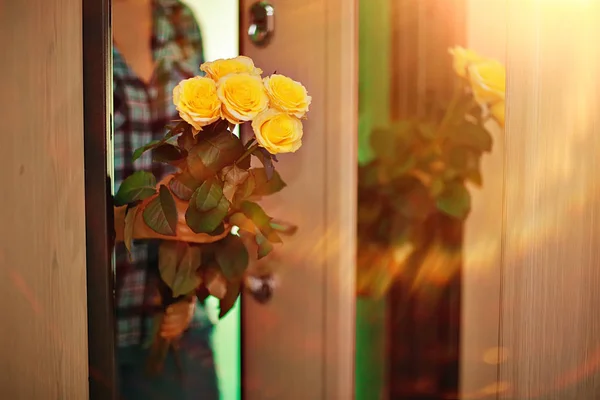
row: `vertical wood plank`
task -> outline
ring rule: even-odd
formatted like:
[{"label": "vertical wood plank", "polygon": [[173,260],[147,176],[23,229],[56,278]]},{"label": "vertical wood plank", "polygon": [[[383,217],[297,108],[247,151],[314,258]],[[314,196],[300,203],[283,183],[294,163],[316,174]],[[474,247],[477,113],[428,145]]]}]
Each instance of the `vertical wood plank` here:
[{"label": "vertical wood plank", "polygon": [[276,0],[269,1],[275,8],[275,34],[267,47],[255,47],[246,34],[249,24],[248,10],[253,1],[242,0],[241,5],[241,53],[250,56],[268,74],[275,70],[302,82],[312,96],[311,111],[304,127],[303,148],[295,154],[281,155],[278,170],[288,185],[284,191],[264,200],[264,205],[274,217],[284,219],[299,225],[299,231],[261,263],[273,267],[277,286],[269,303],[259,305],[252,297],[244,295],[242,303],[243,321],[243,397],[248,400],[290,399],[344,399],[353,397],[353,373],[355,277],[354,251],[356,212],[356,88],[356,0],[310,0],[299,2]]},{"label": "vertical wood plank", "polygon": [[85,399],[88,395],[85,247],[82,80],[82,9],[80,0],[2,1],[0,11],[0,35],[2,39],[3,57],[0,67],[0,115],[3,122],[2,144],[0,148],[0,175],[3,187],[0,211],[0,312],[2,316],[0,327],[0,383],[3,397],[13,399]]},{"label": "vertical wood plank", "polygon": [[537,398],[562,400],[596,398],[599,390],[598,359],[600,352],[600,320],[597,313],[600,302],[600,249],[600,186],[598,178],[600,143],[600,118],[598,113],[600,78],[600,49],[594,41],[600,32],[600,2],[583,0],[561,1],[509,0],[508,67],[504,226],[501,340],[508,353],[508,360],[499,366],[501,399]]},{"label": "vertical wood plank", "polygon": [[[498,363],[503,355],[498,347],[499,329],[501,266],[502,219],[504,180],[504,133],[494,121],[487,125],[493,139],[493,151],[482,156],[481,167],[483,187],[470,187],[472,202],[471,214],[465,223],[463,285],[461,344],[461,398],[494,398],[497,387]],[[507,11],[506,0],[468,0],[465,20],[467,35],[465,45],[483,55],[505,63],[506,59]]]}]

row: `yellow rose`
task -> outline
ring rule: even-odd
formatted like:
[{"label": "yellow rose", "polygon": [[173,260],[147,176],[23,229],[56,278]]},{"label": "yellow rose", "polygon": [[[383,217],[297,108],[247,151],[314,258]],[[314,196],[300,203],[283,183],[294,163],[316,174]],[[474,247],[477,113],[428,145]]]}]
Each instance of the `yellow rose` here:
[{"label": "yellow rose", "polygon": [[490,60],[485,62],[471,65],[468,69],[470,81],[474,96],[477,102],[481,104],[492,104],[505,99],[506,83],[506,74],[505,67],[499,62]]},{"label": "yellow rose", "polygon": [[471,50],[457,46],[448,50],[453,57],[453,66],[455,71],[458,76],[465,78],[467,77],[467,70],[470,65],[476,64],[485,61],[485,59],[475,52]]},{"label": "yellow rose", "polygon": [[180,117],[188,123],[197,131],[202,130],[202,127],[213,123],[221,118],[221,103],[217,95],[217,87],[215,82],[209,78],[199,77],[194,77],[180,82],[173,90],[173,100]]},{"label": "yellow rose", "polygon": [[293,116],[275,109],[270,108],[257,116],[252,122],[252,126],[257,142],[271,154],[285,153],[294,152],[300,148],[302,144],[303,130],[302,122],[297,118]]},{"label": "yellow rose", "polygon": [[306,88],[300,83],[295,81],[288,77],[279,74],[275,74],[263,79],[264,84],[271,103],[271,106],[279,110],[295,116],[301,118],[307,113],[311,102],[311,98],[308,94]]},{"label": "yellow rose", "polygon": [[490,107],[490,112],[493,117],[498,123],[501,127],[504,127],[505,123],[505,101],[501,101],[494,104]]},{"label": "yellow rose", "polygon": [[212,62],[207,62],[201,65],[200,69],[205,72],[208,77],[218,82],[223,77],[230,74],[239,73],[246,73],[259,76],[262,74],[262,70],[254,66],[253,60],[248,57],[242,56],[228,59],[219,59]]},{"label": "yellow rose", "polygon": [[259,76],[244,73],[242,74],[231,74],[224,77],[219,80],[217,86],[217,94],[222,104],[221,111],[222,117],[226,119],[233,124],[239,124],[253,119],[260,113],[267,109],[269,101],[268,97],[262,82]]}]

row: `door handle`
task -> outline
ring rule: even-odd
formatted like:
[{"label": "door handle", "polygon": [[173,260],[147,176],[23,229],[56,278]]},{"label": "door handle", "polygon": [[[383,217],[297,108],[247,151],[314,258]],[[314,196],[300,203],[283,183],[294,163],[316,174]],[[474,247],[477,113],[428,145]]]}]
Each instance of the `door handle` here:
[{"label": "door handle", "polygon": [[261,304],[265,304],[269,302],[273,296],[273,292],[275,288],[275,278],[271,275],[263,275],[258,277],[252,276],[247,277],[247,281],[246,282],[247,288],[252,296],[257,302]]},{"label": "door handle", "polygon": [[258,47],[264,47],[268,45],[274,33],[275,29],[274,17],[275,11],[274,7],[269,3],[265,1],[258,1],[251,5],[249,12],[249,19],[250,25],[248,29],[248,35],[252,43],[253,43]]}]

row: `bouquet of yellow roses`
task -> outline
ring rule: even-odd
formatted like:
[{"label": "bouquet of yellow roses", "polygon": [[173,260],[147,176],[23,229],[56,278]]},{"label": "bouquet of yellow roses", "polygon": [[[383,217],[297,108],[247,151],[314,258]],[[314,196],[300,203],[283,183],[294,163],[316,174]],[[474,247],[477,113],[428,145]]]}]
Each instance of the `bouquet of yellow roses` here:
[{"label": "bouquet of yellow roses", "polygon": [[[181,118],[166,134],[163,139],[149,143],[134,152],[134,161],[147,151],[152,151],[153,161],[173,165],[177,171],[158,182],[153,174],[148,172],[135,172],[124,180],[115,196],[115,225],[117,240],[123,240],[130,251],[133,239],[160,239],[158,266],[162,282],[161,295],[164,308],[181,299],[193,296],[200,288],[220,299],[220,318],[233,306],[241,290],[243,275],[251,259],[244,240],[254,240],[260,258],[266,256],[281,239],[279,235],[290,233],[290,227],[275,222],[257,202],[261,197],[273,194],[283,189],[285,184],[275,169],[276,154],[294,152],[301,147],[303,132],[302,120],[308,111],[311,99],[303,85],[285,76],[277,74],[262,78],[262,72],[249,57],[230,58],[205,63],[200,68],[206,75],[184,80],[174,89],[173,100]],[[178,345],[154,334],[149,367],[152,373],[160,371],[168,351]],[[251,123],[253,136],[244,141],[233,133],[234,126]],[[261,168],[251,166],[251,156],[260,161]],[[158,327],[163,317],[159,314],[157,322]]]},{"label": "bouquet of yellow roses", "polygon": [[461,261],[461,245],[462,225],[471,210],[471,199],[467,184],[482,185],[480,166],[482,155],[492,151],[493,141],[486,122],[491,120],[504,127],[506,68],[498,61],[484,57],[469,49],[455,47],[450,50],[455,77],[454,95],[447,105],[429,110],[426,116],[396,122],[389,127],[370,132],[370,143],[375,157],[359,167],[358,194],[358,220],[357,291],[359,295],[382,296],[397,277],[414,275],[413,287],[421,284],[424,276],[440,285],[445,283],[455,274]]}]

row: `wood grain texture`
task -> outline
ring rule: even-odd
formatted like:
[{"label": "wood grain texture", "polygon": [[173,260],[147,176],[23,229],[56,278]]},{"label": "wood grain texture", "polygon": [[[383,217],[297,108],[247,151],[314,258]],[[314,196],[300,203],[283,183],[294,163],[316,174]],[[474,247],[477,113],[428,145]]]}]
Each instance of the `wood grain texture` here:
[{"label": "wood grain texture", "polygon": [[324,310],[325,314],[324,327],[325,352],[324,391],[322,399],[354,399],[354,352],[355,348],[356,274],[357,179],[358,97],[358,0],[326,0],[326,43],[325,88],[326,92],[325,145],[326,168],[324,172],[325,178],[325,223],[327,235],[325,239],[325,280],[324,285],[325,299]]},{"label": "wood grain texture", "polygon": [[299,2],[280,0],[269,1],[275,7],[275,35],[266,48],[256,48],[247,38],[248,8],[254,2],[243,0],[241,4],[241,53],[250,56],[268,74],[276,71],[303,82],[312,97],[311,109],[304,127],[303,147],[296,154],[280,155],[277,168],[288,185],[284,191],[263,202],[270,215],[298,224],[300,228],[294,238],[286,238],[285,243],[265,260],[275,268],[276,287],[271,301],[265,305],[258,304],[247,295],[243,300],[243,395],[246,400],[266,400],[345,399],[352,398],[354,331],[354,252],[356,148],[356,125],[355,4],[354,0],[310,0]]},{"label": "wood grain texture", "polygon": [[3,122],[2,141],[0,148],[0,175],[3,186],[0,214],[0,314],[0,386],[3,398],[30,400],[35,399],[87,399],[88,387],[86,313],[85,234],[84,197],[81,19],[82,15],[81,2],[77,0],[31,0],[24,2],[0,2],[0,33],[3,56],[0,66],[0,116]]},{"label": "wood grain texture", "polygon": [[446,101],[451,97],[453,85],[453,72],[451,68],[451,61],[447,49],[457,43],[463,43],[465,35],[465,0],[390,0],[390,8],[392,25],[391,34],[391,119],[395,121],[425,115],[428,108],[437,101]]},{"label": "wood grain texture", "polygon": [[[502,198],[504,187],[504,133],[494,121],[487,125],[493,139],[493,147],[492,152],[483,156],[481,161],[482,187],[469,187],[472,203],[471,214],[465,223],[464,256],[462,283],[461,369],[461,398],[494,398],[497,378],[497,369],[499,330],[501,268],[502,216],[503,205]],[[507,26],[506,0],[468,0],[466,4],[466,28],[467,36],[464,45],[487,57],[493,58],[505,63]]]},{"label": "wood grain texture", "polygon": [[600,119],[598,113],[600,78],[600,48],[593,41],[600,31],[600,4],[596,1],[557,1],[509,0],[508,67],[504,227],[501,340],[508,353],[507,361],[500,365],[499,385],[500,399],[519,399],[534,398],[564,400],[596,399],[600,390],[599,362],[600,350],[600,320],[597,313],[600,303],[600,251],[598,245],[600,238],[600,186],[597,173],[600,148]]}]

